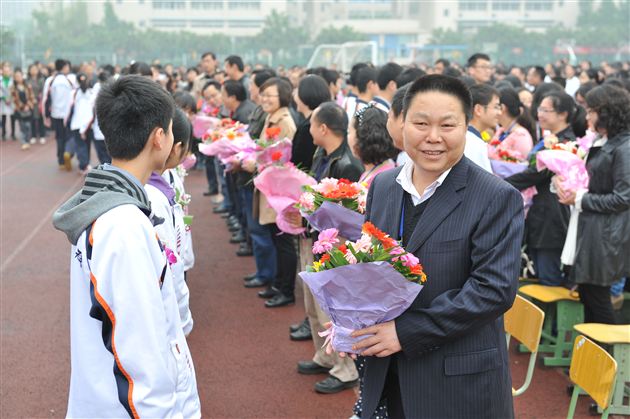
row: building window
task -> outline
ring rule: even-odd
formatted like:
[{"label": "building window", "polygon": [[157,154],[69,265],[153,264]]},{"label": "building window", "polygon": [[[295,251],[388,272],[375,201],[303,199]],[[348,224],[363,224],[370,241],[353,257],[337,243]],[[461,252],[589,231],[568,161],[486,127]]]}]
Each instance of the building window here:
[{"label": "building window", "polygon": [[153,0],[152,5],[154,9],[181,9],[185,8],[186,4],[184,0],[176,1],[171,1]]},{"label": "building window", "polygon": [[492,10],[507,11],[520,10],[520,0],[495,0],[492,4]]},{"label": "building window", "polygon": [[531,0],[525,2],[525,8],[526,10],[537,11],[547,11],[552,10],[553,3],[552,1],[540,0]]},{"label": "building window", "polygon": [[211,1],[195,0],[191,0],[190,4],[192,9],[211,9],[215,10],[222,9],[223,7],[223,1],[219,0]]},{"label": "building window", "polygon": [[260,9],[260,1],[228,1],[228,7],[231,9],[245,9],[256,10]]},{"label": "building window", "polygon": [[459,6],[460,10],[474,11],[477,10],[487,10],[487,1],[462,0],[459,1]]},{"label": "building window", "polygon": [[213,20],[205,19],[203,20],[190,20],[190,24],[191,28],[223,28],[224,24],[224,21],[220,20]]},{"label": "building window", "polygon": [[373,12],[368,10],[352,10],[348,12],[348,18],[353,20],[360,19],[371,19],[373,16]]},{"label": "building window", "polygon": [[263,21],[259,20],[234,20],[228,22],[228,27],[231,28],[258,28],[262,27],[263,23]]},{"label": "building window", "polygon": [[156,27],[158,30],[160,27],[165,28],[185,28],[187,25],[187,21],[184,19],[152,19],[151,22],[152,27]]}]

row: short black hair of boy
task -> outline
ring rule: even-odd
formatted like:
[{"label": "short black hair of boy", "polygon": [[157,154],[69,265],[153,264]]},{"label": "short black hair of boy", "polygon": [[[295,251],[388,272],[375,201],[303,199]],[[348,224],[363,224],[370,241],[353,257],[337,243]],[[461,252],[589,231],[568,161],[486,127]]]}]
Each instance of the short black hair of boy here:
[{"label": "short black hair of boy", "polygon": [[429,92],[439,92],[453,96],[459,100],[466,119],[466,125],[472,119],[472,98],[469,90],[461,80],[448,76],[434,74],[424,76],[415,81],[408,89],[403,102],[403,116],[406,118],[407,113],[414,98],[419,94]]},{"label": "short black hair of boy", "polygon": [[399,150],[395,148],[393,141],[390,136],[387,129],[387,114],[373,106],[369,106],[358,112],[362,112],[360,117],[355,116],[353,119],[353,125],[355,129],[357,140],[354,149],[355,153],[362,163],[378,165],[389,159],[393,159],[399,154]]},{"label": "short black hair of boy", "polygon": [[357,86],[357,76],[359,71],[364,68],[369,67],[368,63],[360,62],[359,63],[355,63],[352,67],[347,80],[347,84],[354,86]]},{"label": "short black hair of boy", "polygon": [[99,93],[96,102],[96,112],[100,128],[104,134],[106,147],[112,159],[131,160],[137,157],[143,150],[151,133],[158,127],[167,131],[172,120],[175,107],[172,97],[157,83],[145,77],[134,75],[122,76],[117,80],[104,84]]},{"label": "short black hair of boy", "polygon": [[397,86],[402,86],[406,85],[415,81],[422,76],[427,75],[425,71],[418,68],[412,67],[406,69],[398,76],[396,80]]},{"label": "short black hair of boy", "polygon": [[482,60],[491,61],[490,57],[486,54],[482,53],[476,53],[469,57],[469,58],[467,62],[467,67],[474,67],[476,64],[478,60]]},{"label": "short black hair of boy", "polygon": [[54,64],[56,72],[57,71],[62,71],[63,67],[66,65],[67,61],[64,59],[56,59]]},{"label": "short black hair of boy", "polygon": [[213,60],[216,60],[216,54],[213,52],[208,51],[208,52],[203,53],[201,57],[202,60],[208,56],[211,56]]},{"label": "short black hair of boy", "polygon": [[321,77],[319,75],[311,74],[303,78],[299,83],[297,93],[298,91],[298,96],[301,102],[311,110],[316,109],[320,104],[331,100],[331,94],[327,82]]},{"label": "short black hair of boy", "polygon": [[496,97],[500,98],[500,93],[496,88],[489,85],[483,84],[477,84],[470,87],[469,89],[472,96],[472,103],[473,107],[477,105],[486,106],[492,101],[493,97]]},{"label": "short black hair of boy", "polygon": [[435,61],[434,65],[441,63],[445,68],[450,67],[450,62],[448,59],[444,58],[440,58]]},{"label": "short black hair of boy", "polygon": [[225,60],[225,62],[231,65],[236,65],[239,71],[244,71],[244,63],[241,57],[236,55],[229,55]]},{"label": "short black hair of boy", "polygon": [[338,71],[331,69],[324,69],[321,75],[327,83],[329,85],[335,85],[340,77],[340,73]]},{"label": "short black hair of boy", "polygon": [[228,97],[234,96],[238,102],[244,102],[247,98],[247,93],[244,86],[240,81],[230,80],[226,80],[223,85]]},{"label": "short black hair of boy", "polygon": [[313,117],[315,119],[321,124],[325,124],[329,129],[339,137],[346,138],[348,127],[348,116],[344,109],[335,103],[331,101],[329,102],[325,102],[320,105]]},{"label": "short black hair of boy", "polygon": [[385,64],[379,68],[377,76],[377,83],[380,90],[386,90],[388,83],[392,81],[396,82],[397,77],[403,72],[403,67],[396,63],[392,62]]},{"label": "short black hair of boy", "polygon": [[377,70],[371,67],[366,67],[359,70],[356,77],[356,83],[355,85],[360,93],[365,93],[367,89],[368,84],[370,81],[376,83],[377,81],[377,74],[378,76]]},{"label": "short black hair of boy", "polygon": [[181,149],[182,153],[181,157],[185,156],[188,152],[191,144],[192,126],[187,116],[182,109],[175,108],[173,119],[173,126],[172,128],[174,140],[174,144],[181,143],[182,145]]},{"label": "short black hair of boy", "polygon": [[279,103],[280,107],[287,107],[291,104],[292,98],[292,93],[293,89],[290,82],[280,77],[272,77],[266,81],[260,88],[260,93],[261,93],[268,88],[275,85],[277,87],[279,98]]},{"label": "short black hair of boy", "polygon": [[135,74],[143,76],[152,76],[152,71],[150,66],[146,63],[137,61],[137,62],[132,63],[129,68],[129,74],[133,75]]},{"label": "short black hair of boy", "polygon": [[402,114],[403,108],[404,98],[408,90],[412,83],[410,82],[401,87],[398,88],[392,99],[391,110],[396,118]]}]

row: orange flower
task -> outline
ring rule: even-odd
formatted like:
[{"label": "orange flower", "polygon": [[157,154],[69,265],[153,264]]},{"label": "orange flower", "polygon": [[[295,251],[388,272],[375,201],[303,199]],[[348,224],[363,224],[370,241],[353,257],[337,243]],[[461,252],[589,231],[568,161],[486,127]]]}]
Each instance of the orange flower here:
[{"label": "orange flower", "polygon": [[282,158],[283,154],[281,151],[276,151],[272,153],[271,158],[272,161],[276,162],[278,161]]},{"label": "orange flower", "polygon": [[281,129],[280,127],[270,127],[265,130],[265,134],[268,139],[274,139],[278,137],[280,135]]},{"label": "orange flower", "polygon": [[226,135],[226,137],[230,140],[234,140],[236,137],[236,135],[234,131],[228,131]]},{"label": "orange flower", "polygon": [[320,259],[320,261],[322,264],[330,261],[330,255],[328,254],[324,254]]},{"label": "orange flower", "polygon": [[354,185],[349,183],[341,183],[341,179],[338,184],[336,189],[328,193],[323,194],[324,197],[330,199],[351,199],[355,198],[360,193],[360,189]]},{"label": "orange flower", "polygon": [[338,247],[339,251],[341,251],[344,255],[346,254],[348,250],[346,245],[344,245],[346,244],[342,245]]}]

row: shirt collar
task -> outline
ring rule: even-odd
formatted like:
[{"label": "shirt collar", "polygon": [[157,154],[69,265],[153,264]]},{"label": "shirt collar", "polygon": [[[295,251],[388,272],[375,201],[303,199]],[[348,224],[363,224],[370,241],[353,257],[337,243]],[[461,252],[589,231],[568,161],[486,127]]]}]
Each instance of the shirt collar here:
[{"label": "shirt collar", "polygon": [[276,124],[281,120],[286,117],[290,117],[290,115],[289,111],[287,107],[283,107],[274,112],[273,114],[269,115],[269,123]]},{"label": "shirt collar", "polygon": [[132,181],[138,186],[143,190],[143,186],[139,180],[133,175],[129,172],[123,169],[116,166],[110,164],[110,163],[106,163],[102,165],[102,170],[116,171],[123,174],[124,175]]},{"label": "shirt collar", "polygon": [[468,132],[470,132],[474,134],[476,136],[480,138],[482,138],[482,136],[480,132],[474,127],[472,125],[468,125]]},{"label": "shirt collar", "polygon": [[418,205],[432,197],[435,192],[436,192],[437,188],[441,186],[453,168],[450,168],[444,172],[420,194],[414,186],[412,177],[414,168],[414,164],[413,161],[407,161],[398,175],[396,179],[397,183],[399,183],[405,192],[409,193],[415,206]]},{"label": "shirt collar", "polygon": [[384,98],[380,96],[374,96],[372,101],[378,103],[379,103],[389,109],[391,108],[391,105],[389,101]]}]

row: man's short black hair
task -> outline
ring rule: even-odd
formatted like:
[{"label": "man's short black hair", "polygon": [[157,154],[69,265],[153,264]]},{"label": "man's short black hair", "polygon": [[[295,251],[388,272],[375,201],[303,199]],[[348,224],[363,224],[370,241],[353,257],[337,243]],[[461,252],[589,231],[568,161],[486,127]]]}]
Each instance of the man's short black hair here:
[{"label": "man's short black hair", "polygon": [[231,66],[236,65],[239,71],[243,72],[244,70],[244,65],[243,61],[241,57],[236,55],[229,55],[225,60],[225,62],[231,65]]},{"label": "man's short black hair", "polygon": [[315,119],[321,124],[325,124],[333,133],[339,137],[346,138],[348,126],[348,117],[344,109],[332,101],[323,103],[318,107],[317,113],[312,117]]},{"label": "man's short black hair", "polygon": [[143,62],[135,61],[137,62],[132,63],[129,68],[129,74],[131,75],[152,76],[152,72],[151,68],[147,63]]},{"label": "man's short black hair", "polygon": [[277,87],[279,98],[279,103],[280,107],[287,107],[291,104],[292,100],[292,94],[293,88],[290,82],[283,78],[279,77],[272,77],[265,82],[260,88],[261,93],[268,88],[275,85]]},{"label": "man's short black hair", "polygon": [[276,77],[276,72],[272,69],[263,69],[261,70],[255,70],[253,73],[254,77],[255,76],[253,80],[255,85],[259,88],[268,80],[274,77]]},{"label": "man's short black hair", "polygon": [[472,96],[472,103],[473,107],[476,105],[487,106],[492,100],[494,96],[500,98],[500,93],[496,88],[489,85],[483,84],[477,84],[470,87],[469,89]]},{"label": "man's short black hair", "polygon": [[405,69],[399,75],[396,80],[397,86],[402,86],[406,85],[415,81],[426,74],[424,70],[417,68],[414,67]]},{"label": "man's short black hair", "polygon": [[448,59],[444,58],[440,58],[435,61],[434,65],[436,65],[440,63],[446,68],[446,67],[450,67],[450,62]]},{"label": "man's short black hair", "polygon": [[367,89],[368,83],[371,81],[375,83],[377,82],[377,70],[371,67],[366,67],[359,70],[356,77],[356,83],[355,85],[360,93],[365,93]]},{"label": "man's short black hair", "polygon": [[55,70],[58,71],[62,71],[67,62],[65,59],[56,59],[55,62]]},{"label": "man's short black hair", "polygon": [[208,51],[208,52],[203,53],[201,57],[202,60],[208,56],[211,56],[215,61],[216,59],[216,54],[213,52]]},{"label": "man's short black hair", "polygon": [[172,120],[175,107],[172,97],[157,83],[145,77],[135,75],[121,76],[118,80],[104,84],[99,93],[96,102],[96,112],[100,128],[104,134],[106,147],[112,158],[124,160],[131,160],[137,157],[143,150],[152,132],[158,127],[167,131]]},{"label": "man's short black hair", "polygon": [[403,67],[396,63],[391,62],[382,66],[378,71],[377,78],[377,82],[380,90],[386,90],[388,83],[392,81],[396,82],[397,77],[403,72]]},{"label": "man's short black hair", "polygon": [[490,57],[486,54],[482,53],[476,53],[469,57],[469,58],[467,62],[467,66],[470,67],[474,67],[476,64],[478,60],[482,60],[491,61]]},{"label": "man's short black hair", "polygon": [[228,97],[234,96],[238,102],[244,102],[247,98],[247,93],[244,86],[240,81],[230,80],[226,80],[223,85]]},{"label": "man's short black hair", "polygon": [[209,79],[204,85],[202,89],[202,94],[208,87],[213,86],[215,87],[217,91],[220,91],[221,89],[221,85],[218,81],[214,79]]},{"label": "man's short black hair", "polygon": [[300,80],[298,87],[298,96],[301,102],[311,110],[315,109],[321,104],[331,100],[331,94],[327,82],[321,77],[312,73]]},{"label": "man's short black hair", "polygon": [[393,97],[391,105],[391,110],[396,118],[402,114],[403,108],[404,99],[407,92],[412,83],[410,82],[401,87],[399,87]]},{"label": "man's short black hair", "polygon": [[322,72],[321,77],[326,81],[328,85],[335,85],[340,77],[340,75],[338,71],[330,69],[324,69]]},{"label": "man's short black hair", "polygon": [[357,141],[354,147],[354,151],[362,163],[378,165],[389,159],[393,159],[399,154],[399,150],[395,148],[393,141],[388,132],[387,127],[387,115],[379,109],[373,106],[369,106],[361,111],[362,113],[361,118],[354,117],[352,122],[356,132]]},{"label": "man's short black hair", "polygon": [[465,116],[467,125],[472,116],[472,98],[469,90],[461,80],[448,76],[434,74],[424,76],[415,81],[408,89],[404,99],[403,108],[403,116],[405,117],[413,100],[416,95],[427,92],[439,92],[453,96],[457,98],[462,106]]},{"label": "man's short black hair", "polygon": [[540,77],[541,81],[545,81],[544,80],[546,76],[546,72],[543,66],[534,66],[532,67],[531,67],[538,76]]}]

